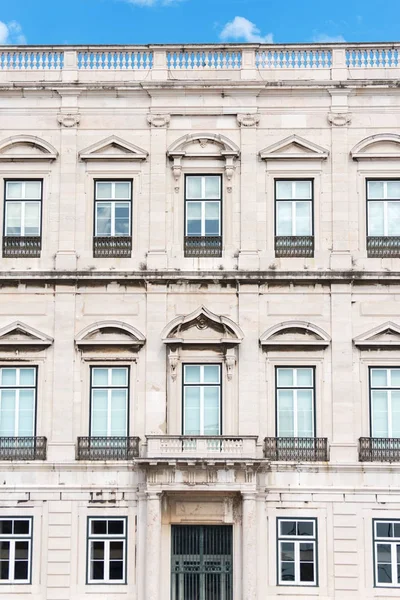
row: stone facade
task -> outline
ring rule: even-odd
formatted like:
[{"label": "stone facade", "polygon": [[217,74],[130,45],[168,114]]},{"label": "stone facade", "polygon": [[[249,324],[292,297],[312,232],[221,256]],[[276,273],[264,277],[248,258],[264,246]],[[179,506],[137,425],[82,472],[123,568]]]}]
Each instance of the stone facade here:
[{"label": "stone facade", "polygon": [[[33,256],[16,255],[3,244],[0,274],[0,367],[37,367],[36,436],[47,438],[46,460],[25,460],[13,441],[1,440],[0,519],[33,517],[31,579],[29,585],[3,584],[4,596],[24,600],[81,600],[85,598],[167,600],[171,599],[171,525],[233,525],[233,600],[308,597],[327,599],[396,598],[400,588],[378,586],[374,564],[373,519],[400,520],[400,444],[387,445],[377,461],[371,437],[370,368],[400,368],[400,263],[395,244],[376,257],[367,247],[367,180],[400,180],[400,62],[391,45],[336,45],[308,47],[246,46],[12,49],[0,49],[0,178],[4,180],[42,180],[41,244]],[[131,455],[90,456],[90,430],[91,368],[96,367],[129,367],[129,428]],[[314,368],[314,438],[322,439],[321,453],[311,457],[298,443],[286,457],[270,454],[277,449],[276,368]],[[185,256],[185,176],[201,174],[222,176],[222,248],[220,256]],[[307,256],[276,256],[275,180],[312,180],[313,184],[313,251]],[[94,196],[96,180],[128,180],[132,182],[131,256],[94,256]],[[220,364],[222,405],[220,438],[182,437],[184,364]],[[317,519],[317,586],[278,585],[277,519]],[[124,584],[87,583],[87,525],[90,518],[126,517],[126,580]],[[367,456],[360,456],[360,438],[365,438]],[[196,594],[171,600],[201,600]],[[7,185],[1,185],[3,207]],[[1,209],[5,240],[5,210]]]}]

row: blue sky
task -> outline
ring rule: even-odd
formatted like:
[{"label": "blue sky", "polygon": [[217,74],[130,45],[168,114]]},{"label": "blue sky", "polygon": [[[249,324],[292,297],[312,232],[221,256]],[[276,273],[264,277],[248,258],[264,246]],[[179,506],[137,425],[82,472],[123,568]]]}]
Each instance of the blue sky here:
[{"label": "blue sky", "polygon": [[104,44],[193,43],[229,41],[236,42],[252,41],[281,43],[323,41],[394,41],[400,39],[400,0],[340,0],[329,1],[323,0],[84,0],[0,0],[0,44],[15,43],[42,44]]}]

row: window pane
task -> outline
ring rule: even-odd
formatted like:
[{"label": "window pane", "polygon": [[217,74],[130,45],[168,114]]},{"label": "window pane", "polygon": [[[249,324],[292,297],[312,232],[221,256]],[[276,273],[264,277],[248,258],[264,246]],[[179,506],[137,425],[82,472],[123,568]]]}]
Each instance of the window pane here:
[{"label": "window pane", "polygon": [[99,199],[108,199],[112,198],[112,186],[111,182],[97,182],[96,185],[96,198]]},{"label": "window pane", "polygon": [[128,371],[126,368],[113,368],[111,372],[111,385],[125,386],[127,385],[127,381]]},{"label": "window pane", "polygon": [[7,199],[22,199],[22,182],[7,182],[7,189],[6,193],[7,195]]},{"label": "window pane", "polygon": [[184,433],[187,435],[200,435],[200,387],[187,387],[185,390],[185,413],[184,417],[185,431]]},{"label": "window pane", "polygon": [[294,430],[294,422],[293,399],[293,392],[290,390],[278,390],[278,437],[293,437],[295,433]]},{"label": "window pane", "polygon": [[392,523],[390,522],[378,522],[376,525],[376,535],[379,537],[392,537],[393,533]]},{"label": "window pane", "polygon": [[398,180],[396,181],[388,181],[387,184],[387,197],[390,199],[394,198],[396,199],[400,199],[400,181]]},{"label": "window pane", "polygon": [[292,182],[290,181],[277,181],[276,184],[276,198],[277,200],[282,199],[291,199],[292,197]]},{"label": "window pane", "polygon": [[311,521],[298,521],[297,524],[297,534],[300,536],[313,536],[314,534],[314,523]]},{"label": "window pane", "polygon": [[200,366],[196,365],[186,365],[184,369],[184,379],[185,383],[199,383],[200,381]]},{"label": "window pane", "polygon": [[301,543],[300,546],[300,561],[305,562],[310,562],[314,560],[314,544],[312,543]]},{"label": "window pane", "polygon": [[110,559],[113,560],[119,560],[123,559],[123,546],[124,546],[122,541],[116,541],[114,542],[110,542]]},{"label": "window pane", "polygon": [[384,202],[368,202],[368,236],[384,236]]},{"label": "window pane", "polygon": [[384,197],[384,185],[383,181],[369,181],[368,184],[368,198],[371,199],[383,199]]},{"label": "window pane", "polygon": [[377,547],[377,559],[379,563],[390,563],[391,561],[391,545],[389,544],[378,544]]},{"label": "window pane", "polygon": [[11,390],[2,390],[1,394],[0,415],[0,436],[13,436],[17,435],[15,429],[15,392]]},{"label": "window pane", "polygon": [[292,202],[277,202],[276,208],[277,210],[277,236],[292,235]]},{"label": "window pane", "polygon": [[109,572],[110,580],[117,580],[121,581],[123,578],[123,561],[111,561],[110,563]]},{"label": "window pane", "polygon": [[391,398],[392,420],[392,426],[391,437],[400,438],[400,391],[391,391]]},{"label": "window pane", "polygon": [[216,176],[206,176],[205,179],[205,198],[220,198],[220,177]]},{"label": "window pane", "polygon": [[295,198],[298,199],[311,199],[312,195],[311,190],[312,190],[311,181],[296,181],[294,186],[295,188]]},{"label": "window pane", "polygon": [[189,219],[187,221],[187,235],[201,236],[202,234],[201,224],[201,220],[197,220]]},{"label": "window pane", "polygon": [[303,582],[313,582],[314,580],[314,564],[311,562],[308,563],[300,562],[300,581]]},{"label": "window pane", "polygon": [[300,387],[312,387],[313,385],[313,370],[311,369],[304,369],[300,368],[302,369],[297,369],[297,385]]},{"label": "window pane", "polygon": [[219,220],[219,211],[220,203],[218,202],[205,202],[205,215],[206,219],[215,219]]},{"label": "window pane", "polygon": [[391,369],[390,372],[390,383],[392,387],[400,387],[400,369]]},{"label": "window pane", "polygon": [[40,200],[41,198],[41,182],[39,181],[27,181],[25,184],[25,198],[28,199]]},{"label": "window pane", "polygon": [[34,418],[34,390],[20,390],[19,399],[19,416],[18,431],[17,435],[22,436],[33,436]]},{"label": "window pane", "polygon": [[0,522],[0,535],[4,535],[11,534],[13,529],[12,530],[13,522],[10,520],[3,520],[1,521]]},{"label": "window pane", "polygon": [[92,403],[92,429],[91,436],[108,436],[108,396],[107,391],[101,390],[93,390]]},{"label": "window pane", "polygon": [[1,382],[3,386],[11,386],[16,385],[16,369],[12,368],[3,368],[2,371],[2,380]]},{"label": "window pane", "polygon": [[294,549],[294,544],[291,542],[282,542],[281,545],[281,560],[286,561],[294,561],[295,554]]},{"label": "window pane", "polygon": [[187,198],[201,198],[201,182],[202,178],[199,176],[190,176],[186,178],[186,194]]},{"label": "window pane", "polygon": [[280,534],[283,535],[296,535],[296,521],[280,521]]},{"label": "window pane", "polygon": [[103,580],[104,578],[104,562],[102,561],[91,561],[90,579],[93,580]]},{"label": "window pane", "polygon": [[93,541],[92,543],[91,541],[92,551],[92,559],[100,560],[104,559],[104,542],[102,541]]},{"label": "window pane", "polygon": [[118,199],[129,199],[131,198],[131,194],[130,190],[131,186],[130,182],[116,182],[115,185],[115,198]]},{"label": "window pane", "polygon": [[297,437],[313,437],[313,398],[311,390],[298,390],[297,395],[297,420],[298,426]]},{"label": "window pane", "polygon": [[[400,538],[400,523],[398,522],[396,523],[394,523],[394,537],[399,538]],[[398,548],[399,550],[399,547]]]},{"label": "window pane", "polygon": [[124,521],[122,520],[112,520],[108,521],[108,534],[113,535],[123,535],[124,533]]},{"label": "window pane", "polygon": [[296,235],[303,235],[307,236],[311,235],[312,231],[311,206],[311,202],[296,202]]},{"label": "window pane", "polygon": [[4,560],[0,561],[0,580],[5,580],[5,581],[9,579],[9,561],[7,560]]},{"label": "window pane", "polygon": [[387,378],[388,373],[386,369],[372,369],[371,372],[371,379],[372,387],[383,387],[388,385],[388,376]]},{"label": "window pane", "polygon": [[205,202],[205,235],[219,235],[220,231],[219,209],[220,207],[219,202]]},{"label": "window pane", "polygon": [[97,223],[96,221],[97,227],[97,235],[111,235],[111,203],[97,203],[96,205]]},{"label": "window pane", "polygon": [[15,546],[15,558],[21,560],[27,560],[28,558],[29,542],[27,541],[16,541]]},{"label": "window pane", "polygon": [[6,202],[6,235],[21,235],[21,224],[22,206],[20,202]]},{"label": "window pane", "polygon": [[206,365],[208,366],[204,366],[204,382],[207,383],[219,383],[219,377],[220,369],[218,365]]},{"label": "window pane", "polygon": [[35,369],[29,368],[21,368],[20,371],[20,385],[23,386],[34,386],[35,384]]},{"label": "window pane", "polygon": [[35,202],[25,203],[25,235],[39,235],[40,227],[40,204]]},{"label": "window pane", "polygon": [[186,205],[187,231],[187,235],[201,235],[201,223],[202,207],[201,203],[197,202],[187,202]]},{"label": "window pane", "polygon": [[110,430],[109,435],[114,436],[126,436],[127,432],[127,417],[126,413],[127,407],[127,394],[126,390],[112,390],[112,401]]},{"label": "window pane", "polygon": [[277,372],[278,386],[281,387],[288,387],[293,386],[294,381],[293,374],[293,369],[278,369]]},{"label": "window pane", "polygon": [[372,421],[373,437],[388,437],[389,434],[388,429],[388,392],[382,391],[372,391],[371,395],[372,403]]},{"label": "window pane", "polygon": [[3,560],[8,560],[10,552],[10,542],[8,541],[0,541],[0,559]]},{"label": "window pane", "polygon": [[15,561],[14,570],[14,579],[18,581],[18,580],[23,581],[28,579],[28,561],[26,560],[17,560]]},{"label": "window pane", "polygon": [[92,371],[93,381],[93,385],[100,386],[107,386],[108,384],[108,369],[102,368],[94,368]]},{"label": "window pane", "polygon": [[400,235],[400,202],[388,202],[388,235]]},{"label": "window pane", "polygon": [[204,435],[219,435],[220,431],[219,416],[219,387],[204,387]]},{"label": "window pane", "polygon": [[94,534],[98,535],[102,534],[106,534],[107,530],[107,521],[105,520],[94,520],[96,521],[91,521],[91,533]]},{"label": "window pane", "polygon": [[391,564],[379,564],[377,569],[378,573],[378,582],[381,583],[392,583],[392,568]]},{"label": "window pane", "polygon": [[130,231],[130,207],[129,203],[115,203],[115,235],[129,235]]}]

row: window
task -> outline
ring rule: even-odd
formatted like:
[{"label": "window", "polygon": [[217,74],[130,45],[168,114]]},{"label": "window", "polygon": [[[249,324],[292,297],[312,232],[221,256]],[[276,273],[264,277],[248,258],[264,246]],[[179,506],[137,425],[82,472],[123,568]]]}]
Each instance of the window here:
[{"label": "window", "polygon": [[32,534],[32,518],[11,519],[1,518],[0,521],[0,583],[19,584],[30,583],[31,573],[31,556]]},{"label": "window", "polygon": [[275,229],[275,248],[277,256],[313,256],[314,247],[313,238],[313,180],[275,180],[275,212],[276,216]]},{"label": "window", "polygon": [[373,524],[374,540],[374,553],[375,587],[400,587],[400,521],[380,520],[374,520]]},{"label": "window", "polygon": [[221,256],[222,243],[221,240],[221,209],[222,205],[221,176],[203,175],[187,175],[185,183],[185,256]]},{"label": "window", "polygon": [[100,367],[92,367],[91,374],[91,423],[90,434],[92,437],[115,436],[121,436],[126,437],[128,434],[128,406],[129,396],[128,392],[129,380],[129,371],[128,367],[118,367],[114,368]]},{"label": "window", "polygon": [[183,366],[183,429],[184,435],[205,435],[212,436],[221,434],[221,366],[214,364],[205,365],[193,364]]},{"label": "window", "polygon": [[277,367],[276,372],[277,431],[277,437],[314,437],[314,367],[300,368]]},{"label": "window", "polygon": [[400,180],[367,180],[367,252],[370,257],[400,256]]},{"label": "window", "polygon": [[42,180],[7,180],[5,183],[5,211],[4,222],[3,257],[36,257],[40,256],[41,244],[41,216],[42,194]]},{"label": "window", "polygon": [[316,519],[287,519],[279,518],[277,522],[278,532],[278,585],[317,586],[317,561],[316,557],[317,527]]},{"label": "window", "polygon": [[87,579],[89,584],[101,583],[122,584],[126,583],[126,538],[127,520],[125,516],[124,518],[88,518],[88,577]]},{"label": "window", "polygon": [[372,437],[381,438],[400,438],[400,368],[370,368],[370,390],[371,412],[371,433]]},{"label": "window", "polygon": [[95,181],[95,219],[94,252],[94,257],[130,257],[132,246],[131,227],[132,215],[132,181],[128,180],[110,181],[102,181]]},{"label": "window", "polygon": [[0,370],[0,437],[31,437],[35,435],[36,389],[37,371],[36,367],[2,367]]}]

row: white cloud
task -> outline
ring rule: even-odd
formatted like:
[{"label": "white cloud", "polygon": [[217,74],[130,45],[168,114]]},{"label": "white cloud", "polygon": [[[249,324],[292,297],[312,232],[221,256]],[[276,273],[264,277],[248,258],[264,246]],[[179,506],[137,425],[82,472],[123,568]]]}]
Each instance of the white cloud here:
[{"label": "white cloud", "polygon": [[312,41],[318,43],[327,43],[342,42],[346,42],[346,41],[342,35],[333,36],[326,34],[322,33],[314,36]]},{"label": "white cloud", "polygon": [[236,15],[234,19],[226,24],[220,34],[220,40],[242,40],[246,42],[263,43],[273,43],[273,34],[269,33],[264,36],[260,35],[260,30],[254,23],[243,17]]},{"label": "white cloud", "polygon": [[21,25],[16,21],[12,21],[6,24],[6,23],[0,21],[0,45],[11,44],[15,44],[22,45],[27,43],[26,37],[24,35],[22,31]]}]

